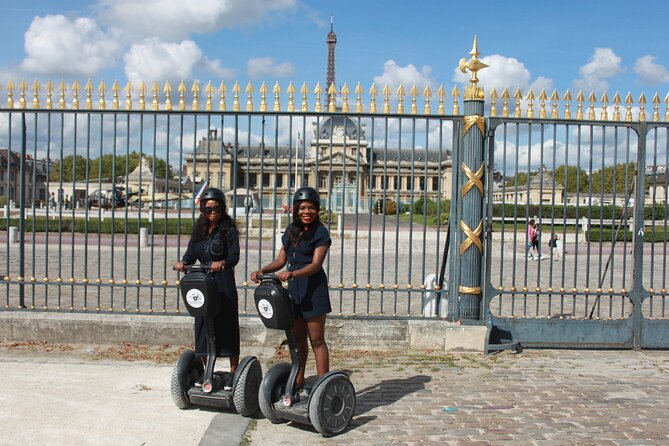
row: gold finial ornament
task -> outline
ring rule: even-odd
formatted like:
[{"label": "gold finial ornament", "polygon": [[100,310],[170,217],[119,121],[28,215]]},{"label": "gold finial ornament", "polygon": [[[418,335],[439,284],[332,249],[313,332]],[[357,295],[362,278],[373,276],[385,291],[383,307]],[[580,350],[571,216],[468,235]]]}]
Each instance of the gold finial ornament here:
[{"label": "gold finial ornament", "polygon": [[10,78],[7,85],[7,96],[8,94],[7,101],[7,108],[14,108],[13,93],[14,87],[13,80]]},{"label": "gold finial ornament", "polygon": [[33,94],[33,98],[32,105],[33,109],[37,109],[40,108],[39,94],[40,86],[40,85],[37,79],[35,79],[32,88]]},{"label": "gold finial ornament", "polygon": [[84,88],[86,92],[86,96],[85,107],[86,110],[90,110],[93,108],[92,97],[93,92],[94,88],[90,79],[90,77],[84,87]]},{"label": "gold finial ornament", "polygon": [[417,96],[417,92],[415,84],[413,84],[410,90],[411,101],[410,112],[411,115],[416,115],[417,113],[417,99],[416,101]]},{"label": "gold finial ornament", "polygon": [[390,94],[390,89],[388,85],[389,84],[386,84],[382,92],[383,98],[384,96],[383,113],[385,114],[389,114],[390,112],[389,102]]},{"label": "gold finial ornament", "polygon": [[125,109],[128,110],[132,110],[132,97],[133,89],[132,82],[128,81],[125,87],[126,94]]},{"label": "gold finial ornament", "polygon": [[666,108],[664,120],[665,122],[669,122],[669,93],[667,93],[664,100]]},{"label": "gold finial ornament", "polygon": [[112,86],[113,99],[112,104],[112,110],[119,110],[119,99],[118,99],[120,88],[118,82],[115,80]]},{"label": "gold finial ornament", "polygon": [[46,105],[45,105],[47,109],[51,109],[53,108],[52,95],[54,88],[52,83],[51,80],[48,80],[45,88],[46,90],[46,97],[47,95],[46,101]]},{"label": "gold finial ornament", "polygon": [[540,101],[540,111],[539,116],[541,119],[545,119],[547,117],[546,112],[545,103],[546,105],[547,96],[544,90],[542,89],[539,96]]},{"label": "gold finial ornament", "polygon": [[191,88],[191,91],[193,95],[193,97],[191,109],[194,111],[199,111],[199,98],[200,88],[199,81],[195,80]]},{"label": "gold finial ornament", "polygon": [[19,108],[24,109],[26,108],[26,98],[25,100],[27,85],[24,79],[22,79],[19,85],[20,98],[19,101]]},{"label": "gold finial ornament", "polygon": [[480,54],[478,50],[477,38],[475,35],[472,49],[470,52],[471,58],[468,62],[464,57],[459,61],[459,68],[462,73],[466,73],[467,69],[471,72],[470,85],[465,87],[464,98],[466,100],[484,100],[484,93],[483,88],[477,85],[478,81],[477,72],[489,66],[477,59]]},{"label": "gold finial ornament", "polygon": [[403,114],[404,112],[404,100],[405,92],[404,88],[402,84],[400,84],[397,90],[397,100],[398,98],[397,113],[399,114]]},{"label": "gold finial ornament", "polygon": [[607,105],[609,101],[608,96],[606,92],[604,92],[600,100],[600,101],[602,105],[602,110],[600,116],[600,120],[604,121],[609,119],[608,118]]},{"label": "gold finial ornament", "polygon": [[65,80],[61,80],[59,87],[60,98],[59,99],[59,109],[66,109],[65,92],[67,91],[67,87],[64,81]]},{"label": "gold finial ornament", "polygon": [[570,103],[572,99],[572,97],[569,89],[567,89],[563,98],[565,102],[565,106],[564,119],[571,119]]},{"label": "gold finial ornament", "polygon": [[207,99],[205,105],[205,110],[208,111],[212,111],[213,109],[213,100],[212,102],[213,95],[215,91],[212,83],[209,81],[206,86],[205,88],[206,96],[207,94]]},{"label": "gold finial ornament", "polygon": [[432,91],[429,85],[426,85],[425,90],[424,88],[423,95],[425,100],[424,109],[424,114],[426,115],[430,115],[431,113],[430,101],[432,96]]},{"label": "gold finial ornament", "polygon": [[509,117],[509,112],[508,103],[510,96],[509,92],[505,87],[502,93],[503,104],[502,111],[502,117]]},{"label": "gold finial ornament", "polygon": [[493,88],[490,94],[491,103],[490,114],[491,117],[495,117],[497,116],[496,105],[496,101],[498,97],[498,95],[495,89]]},{"label": "gold finial ornament", "polygon": [[517,88],[514,94],[515,105],[514,116],[514,117],[519,118],[521,117],[521,106],[520,106],[522,98],[522,94],[519,88]]},{"label": "gold finial ornament", "polygon": [[362,113],[363,111],[361,96],[362,96],[363,90],[361,86],[360,82],[358,82],[355,89],[356,97],[356,113]]},{"label": "gold finial ornament", "polygon": [[277,112],[281,111],[280,102],[280,98],[281,88],[278,81],[277,80],[273,88],[273,92],[275,96],[274,101],[273,107],[273,111]]},{"label": "gold finial ornament", "polygon": [[170,111],[172,110],[171,96],[172,88],[169,82],[170,81],[166,81],[164,88],[165,98],[165,110]]},{"label": "gold finial ornament", "polygon": [[[261,100],[260,107],[259,111],[264,112],[268,111],[267,110],[267,106],[266,97],[268,90],[268,89],[265,82],[263,81],[259,90],[259,91],[261,95]],[[247,104],[247,110],[248,108],[248,102]]]},{"label": "gold finial ornament", "polygon": [[235,83],[233,87],[233,92],[234,96],[233,101],[233,111],[240,111],[239,94],[241,91],[241,87],[240,87],[238,82],[236,80]]},{"label": "gold finial ornament", "polygon": [[625,99],[626,106],[625,121],[627,122],[631,122],[632,120],[632,110],[631,112],[633,100],[630,92],[629,91]]},{"label": "gold finial ornament", "polygon": [[615,92],[613,99],[614,109],[613,116],[613,120],[616,121],[620,121],[620,104],[621,100],[618,91]]},{"label": "gold finial ornament", "polygon": [[558,119],[559,116],[558,107],[559,96],[556,90],[553,90],[553,91],[550,98],[552,102],[551,119]]},{"label": "gold finial ornament", "polygon": [[223,81],[222,81],[218,88],[218,91],[220,95],[219,108],[220,111],[225,111],[226,109],[226,102],[225,100],[227,92],[227,87]]},{"label": "gold finial ornament", "polygon": [[336,92],[336,88],[334,82],[332,82],[328,88],[327,92],[328,96],[328,112],[335,112],[336,110],[335,97]]},{"label": "gold finial ornament", "polygon": [[579,120],[583,120],[583,108],[584,96],[582,91],[579,91],[579,92],[576,99],[577,103],[577,112],[576,119]]},{"label": "gold finial ornament", "polygon": [[[376,88],[375,83],[373,83],[369,90],[370,100],[370,107],[369,112],[371,113],[375,113],[377,112],[376,101],[376,97],[378,93]],[[669,100],[669,94],[668,96],[668,102]]]},{"label": "gold finial ornament", "polygon": [[438,114],[440,115],[444,115],[445,113],[445,108],[444,99],[446,95],[445,91],[442,85],[439,86],[437,93],[437,97],[439,98],[438,105]]},{"label": "gold finial ornament", "polygon": [[98,87],[98,91],[100,95],[99,102],[98,100],[98,105],[99,109],[104,110],[106,109],[106,103],[105,96],[107,88],[107,87],[104,81],[101,81]]},{"label": "gold finial ornament", "polygon": [[72,86],[73,99],[72,100],[72,108],[76,110],[80,109],[79,108],[79,100],[78,95],[79,97],[80,86],[77,80],[75,80]]},{"label": "gold finial ornament", "polygon": [[534,118],[533,102],[535,98],[533,91],[530,89],[527,95],[527,106],[528,104],[527,113],[527,117],[530,118]]},{"label": "gold finial ornament", "polygon": [[181,80],[177,90],[179,94],[179,99],[178,110],[183,111],[187,110],[186,109],[185,98],[186,88],[184,80]]},{"label": "gold finial ornament", "polygon": [[657,92],[656,92],[653,97],[652,101],[654,108],[653,115],[653,119],[652,117],[653,122],[659,122],[659,105],[660,101]]},{"label": "gold finial ornament", "polygon": [[316,94],[315,112],[322,112],[321,100],[322,88],[319,81],[318,81],[314,90],[315,96]]},{"label": "gold finial ornament", "polygon": [[155,80],[152,85],[152,110],[156,111],[159,110],[159,102],[158,97],[160,90],[159,84]]},{"label": "gold finial ornament", "polygon": [[460,92],[456,85],[451,93],[451,94],[453,98],[453,113],[454,115],[458,115],[460,114],[459,103]]},{"label": "gold finial ornament", "polygon": [[642,93],[638,100],[639,104],[639,113],[638,122],[642,122],[646,121],[646,116],[645,109],[646,99],[644,94]]},{"label": "gold finial ornament", "polygon": [[145,96],[147,89],[145,82],[142,80],[140,83],[138,91],[139,91],[139,110],[143,111],[146,109],[146,105]]},{"label": "gold finial ornament", "polygon": [[596,119],[595,114],[595,109],[594,111],[595,106],[596,98],[593,91],[592,90],[588,97],[589,106],[588,119],[589,120],[594,120]]},{"label": "gold finial ornament", "polygon": [[306,84],[306,82],[303,82],[303,84],[300,90],[301,95],[302,93],[302,98],[301,111],[304,112],[308,112],[308,98],[309,90]]},{"label": "gold finial ornament", "polygon": [[349,106],[348,97],[350,93],[347,83],[344,83],[341,90],[342,100],[342,112],[344,113],[348,113],[349,111]]},{"label": "gold finial ornament", "polygon": [[287,91],[289,96],[287,110],[289,112],[293,112],[295,111],[294,102],[294,95],[296,90],[291,80],[287,89]]}]

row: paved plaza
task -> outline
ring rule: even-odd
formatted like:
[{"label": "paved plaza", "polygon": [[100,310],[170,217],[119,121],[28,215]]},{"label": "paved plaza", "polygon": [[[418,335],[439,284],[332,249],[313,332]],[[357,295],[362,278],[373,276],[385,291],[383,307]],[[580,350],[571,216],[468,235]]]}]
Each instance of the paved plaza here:
[{"label": "paved plaza", "polygon": [[[199,409],[180,411],[170,401],[169,378],[177,349],[164,346],[63,346],[44,344],[0,343],[0,400],[6,409],[0,412],[3,428],[0,445],[44,444],[57,445],[82,444],[111,445],[126,444],[167,445],[250,444],[254,445],[297,444],[385,445],[664,445],[669,443],[669,426],[665,419],[669,409],[669,351],[602,351],[526,350],[519,354],[504,353],[488,356],[473,353],[332,351],[332,367],[349,372],[357,394],[357,407],[349,430],[334,438],[324,438],[311,427],[291,423],[273,424],[260,416],[250,421],[232,413]],[[266,373],[269,360],[284,360],[286,351],[266,349],[250,352],[259,355]]]}]

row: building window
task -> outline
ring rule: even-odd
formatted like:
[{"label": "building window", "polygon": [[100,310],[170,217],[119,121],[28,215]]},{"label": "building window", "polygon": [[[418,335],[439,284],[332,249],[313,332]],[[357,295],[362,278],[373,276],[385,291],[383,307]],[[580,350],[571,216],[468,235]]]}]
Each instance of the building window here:
[{"label": "building window", "polygon": [[320,176],[319,187],[321,189],[327,189],[328,187],[328,175],[326,174]]},{"label": "building window", "polygon": [[281,188],[284,187],[284,174],[277,174],[276,179],[276,186],[277,188]]},{"label": "building window", "polygon": [[257,185],[257,174],[253,173],[250,173],[249,176],[249,181],[248,188],[255,188]]},{"label": "building window", "polygon": [[421,191],[425,191],[425,178],[423,177],[419,177],[419,183],[418,181],[419,190]]},{"label": "building window", "polygon": [[262,186],[265,187],[269,187],[270,185],[270,174],[268,173],[263,173],[262,176]]},{"label": "building window", "polygon": [[439,187],[439,178],[437,177],[433,177],[431,178],[432,184],[432,191],[438,191]]}]

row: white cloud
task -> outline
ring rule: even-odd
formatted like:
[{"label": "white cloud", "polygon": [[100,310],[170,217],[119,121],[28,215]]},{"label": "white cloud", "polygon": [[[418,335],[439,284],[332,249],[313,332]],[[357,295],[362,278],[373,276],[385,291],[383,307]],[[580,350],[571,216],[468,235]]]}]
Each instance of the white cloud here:
[{"label": "white cloud", "polygon": [[264,57],[260,58],[252,58],[247,61],[247,74],[252,78],[258,78],[266,76],[277,77],[285,77],[293,74],[294,69],[291,63],[276,63],[275,59],[268,57]]},{"label": "white cloud", "polygon": [[114,35],[102,31],[93,20],[86,18],[77,18],[71,19],[61,15],[48,15],[44,17],[35,17],[26,33],[24,46],[27,55],[21,65],[22,69],[32,73],[67,75],[76,75],[90,76],[115,63],[115,59],[120,48]]},{"label": "white cloud", "polygon": [[379,92],[388,84],[393,98],[400,83],[404,86],[406,95],[414,84],[418,89],[421,94],[425,86],[435,84],[431,76],[432,68],[428,66],[423,66],[420,71],[412,64],[403,67],[398,65],[394,60],[389,60],[384,63],[384,71],[382,75],[374,77],[374,81]]},{"label": "white cloud", "polygon": [[209,33],[225,28],[231,28],[259,22],[269,14],[292,9],[297,6],[297,0],[255,0],[233,1],[207,0],[99,0],[97,7],[99,18],[110,26],[117,27],[134,38],[151,36],[167,40],[178,40],[186,38],[192,33]]},{"label": "white cloud", "polygon": [[[484,89],[487,95],[494,88],[499,95],[506,88],[512,96],[514,92],[518,87],[524,95],[530,84],[531,76],[530,72],[524,65],[516,59],[507,57],[500,55],[491,55],[479,59],[484,63],[488,65],[488,67],[478,72],[479,83]],[[456,67],[454,71],[453,81],[459,83],[464,84],[468,83],[471,76],[470,72],[463,73]],[[534,82],[536,83],[540,81],[541,85],[545,85],[552,84],[552,80],[541,77]]]},{"label": "white cloud", "polygon": [[606,79],[616,76],[623,71],[621,64],[621,58],[614,53],[612,49],[608,48],[595,48],[591,61],[581,67],[579,71],[581,78],[574,81],[575,89],[589,91],[589,90],[602,91],[608,89],[608,83]]},{"label": "white cloud", "polygon": [[156,38],[150,38],[131,46],[124,56],[125,72],[128,79],[137,84],[142,80],[150,84],[156,81],[161,85],[168,79],[175,88],[174,82],[191,79],[197,69],[202,69],[221,77],[228,78],[232,76],[232,71],[221,66],[220,60],[208,60],[196,43],[190,40],[186,40],[179,43],[163,42]]},{"label": "white cloud", "polygon": [[634,71],[643,83],[652,84],[660,84],[669,82],[669,70],[663,66],[656,63],[656,57],[650,55],[646,55],[637,59],[634,66]]}]

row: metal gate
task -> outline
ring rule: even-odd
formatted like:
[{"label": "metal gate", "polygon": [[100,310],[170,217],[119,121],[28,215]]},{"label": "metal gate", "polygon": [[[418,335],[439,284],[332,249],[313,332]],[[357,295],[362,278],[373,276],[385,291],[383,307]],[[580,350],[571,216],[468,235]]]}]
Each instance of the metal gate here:
[{"label": "metal gate", "polygon": [[[492,335],[492,344],[507,346],[585,348],[666,348],[669,344],[669,325],[667,307],[667,137],[669,130],[667,123],[627,122],[596,120],[592,112],[588,120],[489,117],[485,151],[487,171],[486,216],[487,223],[484,273],[485,301],[490,328],[502,336]],[[532,244],[531,236],[538,231],[538,243]]]}]

